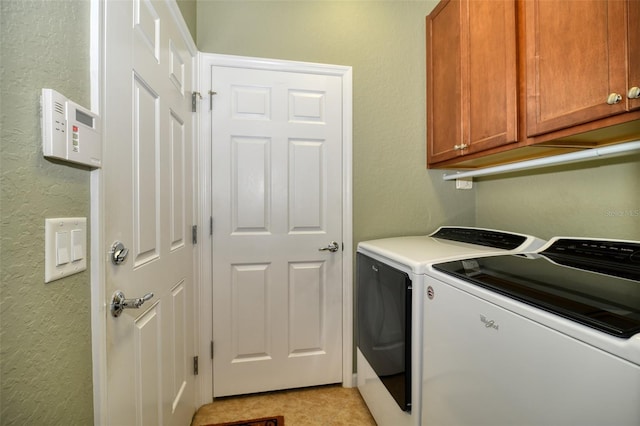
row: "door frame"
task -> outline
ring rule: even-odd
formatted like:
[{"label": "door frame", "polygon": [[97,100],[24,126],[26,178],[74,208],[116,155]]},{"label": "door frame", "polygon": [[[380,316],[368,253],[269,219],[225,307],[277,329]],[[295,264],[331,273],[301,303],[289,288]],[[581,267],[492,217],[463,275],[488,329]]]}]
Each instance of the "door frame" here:
[{"label": "door frame", "polygon": [[[199,52],[199,62],[200,79],[198,83],[203,97],[198,106],[199,134],[199,145],[197,149],[199,156],[199,216],[203,219],[199,225],[200,229],[209,230],[212,213],[212,198],[211,194],[212,182],[212,127],[210,110],[209,91],[216,89],[211,87],[211,67],[216,66],[337,76],[342,80],[342,170],[343,174],[342,189],[342,211],[343,271],[342,275],[343,287],[342,301],[343,325],[342,383],[344,387],[353,387],[355,382],[353,370],[353,254],[352,191],[352,67],[346,66],[290,61]],[[212,273],[213,269],[212,252],[212,236],[208,235],[206,245],[204,231],[200,248],[200,291],[200,336],[211,336],[211,342],[201,339],[200,354],[210,353],[213,337],[212,312]],[[207,363],[200,361],[201,377],[211,377],[207,385],[203,379],[200,395],[202,404],[209,403],[213,400],[213,362],[210,358]]]},{"label": "door frame", "polygon": [[[104,201],[105,185],[101,169],[95,169],[90,172],[90,272],[92,354],[93,394],[94,425],[107,425],[107,317],[109,310],[108,296],[106,292],[106,249],[109,242],[105,240],[104,230],[105,228]],[[104,110],[106,92],[104,72],[105,62],[105,0],[90,0],[90,78],[91,110],[100,115]],[[193,62],[192,69],[192,91],[198,91],[199,77],[198,51],[184,18],[175,0],[164,0],[181,34]],[[200,176],[198,154],[199,142],[199,113],[192,116],[193,172],[193,225],[197,224],[199,229],[205,229],[201,226],[200,207]],[[194,296],[193,307],[196,312],[199,306],[197,302],[202,281],[200,274],[203,245],[199,244],[195,246],[194,264]],[[202,390],[207,388],[208,382],[201,373],[196,379],[196,403],[200,404],[202,397]],[[195,333],[195,351],[201,347],[202,330],[200,326],[200,314],[194,316]],[[103,136],[103,152],[106,143]]]}]

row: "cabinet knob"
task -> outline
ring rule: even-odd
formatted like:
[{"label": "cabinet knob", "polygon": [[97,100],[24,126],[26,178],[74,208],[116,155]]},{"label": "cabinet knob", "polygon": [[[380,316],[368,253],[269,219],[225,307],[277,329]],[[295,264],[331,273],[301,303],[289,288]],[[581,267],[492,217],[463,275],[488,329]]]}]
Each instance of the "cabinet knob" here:
[{"label": "cabinet knob", "polygon": [[466,149],[468,145],[463,143],[463,144],[458,145],[454,145],[454,150],[462,150]]},{"label": "cabinet knob", "polygon": [[640,87],[638,87],[636,86],[629,89],[628,96],[629,99],[636,99],[640,98]]},{"label": "cabinet knob", "polygon": [[622,95],[617,93],[612,93],[608,96],[607,103],[610,105],[618,104],[622,99]]}]

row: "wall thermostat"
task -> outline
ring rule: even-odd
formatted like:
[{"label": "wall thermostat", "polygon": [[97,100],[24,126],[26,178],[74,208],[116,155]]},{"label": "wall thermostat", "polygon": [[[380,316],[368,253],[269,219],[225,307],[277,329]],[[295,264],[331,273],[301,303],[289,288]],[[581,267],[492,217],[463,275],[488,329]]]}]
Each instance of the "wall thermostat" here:
[{"label": "wall thermostat", "polygon": [[85,165],[95,168],[101,167],[101,157],[102,149],[101,145],[100,120],[98,115],[68,99],[64,96],[52,89],[42,89],[41,103],[43,150],[45,157],[49,157]]}]

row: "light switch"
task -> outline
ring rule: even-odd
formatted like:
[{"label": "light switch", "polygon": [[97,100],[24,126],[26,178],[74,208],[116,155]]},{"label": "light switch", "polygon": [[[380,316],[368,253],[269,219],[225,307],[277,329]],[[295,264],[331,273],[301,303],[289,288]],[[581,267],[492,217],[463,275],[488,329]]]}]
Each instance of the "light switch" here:
[{"label": "light switch", "polygon": [[69,263],[69,232],[64,231],[60,232],[56,232],[56,266],[60,266]]},{"label": "light switch", "polygon": [[71,261],[76,262],[84,259],[84,247],[86,239],[84,231],[80,229],[73,229],[71,232]]},{"label": "light switch", "polygon": [[74,218],[55,218],[45,219],[45,283],[47,283],[82,271],[87,269],[86,262],[86,218],[82,217]]}]

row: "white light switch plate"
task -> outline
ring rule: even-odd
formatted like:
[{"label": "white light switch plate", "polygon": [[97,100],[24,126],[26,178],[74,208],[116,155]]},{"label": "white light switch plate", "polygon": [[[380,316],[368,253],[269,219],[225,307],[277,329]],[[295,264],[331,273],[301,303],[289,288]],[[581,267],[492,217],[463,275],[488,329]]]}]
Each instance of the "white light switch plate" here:
[{"label": "white light switch plate", "polygon": [[86,254],[87,237],[86,228],[86,218],[82,217],[74,218],[53,218],[45,219],[45,283],[47,283],[82,271],[87,269]]}]

